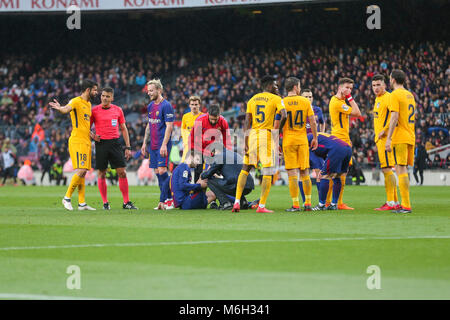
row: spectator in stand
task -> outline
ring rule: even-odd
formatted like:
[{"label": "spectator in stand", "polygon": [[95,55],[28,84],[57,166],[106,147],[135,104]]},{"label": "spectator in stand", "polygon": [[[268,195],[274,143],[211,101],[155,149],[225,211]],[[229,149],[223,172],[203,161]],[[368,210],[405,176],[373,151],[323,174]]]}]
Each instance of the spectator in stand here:
[{"label": "spectator in stand", "polygon": [[431,138],[428,138],[426,143],[425,146],[426,151],[427,151],[431,150],[435,148],[435,145],[433,143]]},{"label": "spectator in stand", "polygon": [[442,159],[439,154],[436,154],[432,163],[432,168],[439,169],[445,169],[445,159]]}]

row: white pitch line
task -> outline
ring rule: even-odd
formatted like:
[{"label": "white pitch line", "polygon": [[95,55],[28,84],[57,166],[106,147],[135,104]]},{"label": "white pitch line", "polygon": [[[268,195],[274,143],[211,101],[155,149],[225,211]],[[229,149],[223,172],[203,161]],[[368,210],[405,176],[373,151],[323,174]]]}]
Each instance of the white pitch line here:
[{"label": "white pitch line", "polygon": [[81,297],[59,296],[40,295],[34,294],[24,294],[4,293],[0,293],[0,299],[8,299],[29,300],[104,300],[106,299],[91,298]]},{"label": "white pitch line", "polygon": [[115,247],[163,246],[190,245],[217,244],[244,243],[260,243],[283,242],[302,242],[325,241],[340,241],[363,240],[398,240],[421,239],[450,239],[450,235],[444,235],[442,236],[416,236],[394,237],[353,237],[331,238],[308,238],[286,239],[270,239],[226,240],[193,241],[169,242],[132,243],[121,243],[99,244],[60,245],[39,246],[17,247],[0,247],[0,251],[34,250],[45,249],[59,249],[82,248],[92,248]]}]

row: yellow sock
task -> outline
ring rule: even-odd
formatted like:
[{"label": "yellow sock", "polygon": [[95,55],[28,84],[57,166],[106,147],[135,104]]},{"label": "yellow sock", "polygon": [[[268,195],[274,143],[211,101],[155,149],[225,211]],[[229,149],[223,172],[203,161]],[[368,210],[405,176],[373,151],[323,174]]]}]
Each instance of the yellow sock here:
[{"label": "yellow sock", "polygon": [[272,180],[272,176],[265,176],[267,175],[263,176],[261,187],[261,191],[260,206],[265,206],[269,193],[271,186]]},{"label": "yellow sock", "polygon": [[395,176],[393,173],[392,178],[392,182],[394,190],[393,191],[394,198],[394,202],[397,203],[399,202],[398,198],[397,185],[397,181]]},{"label": "yellow sock", "polygon": [[249,173],[243,170],[241,170],[241,171],[238,178],[236,192],[236,197],[235,195],[236,201],[234,202],[239,202],[243,192],[247,179]]},{"label": "yellow sock", "polygon": [[411,207],[410,201],[409,186],[409,178],[407,173],[403,174],[398,175],[399,180],[399,184],[401,199],[401,205],[406,208],[410,209]]},{"label": "yellow sock", "polygon": [[306,176],[301,177],[303,188],[303,189],[305,196],[305,205],[311,205],[312,184],[312,183],[309,175],[304,175]]},{"label": "yellow sock", "polygon": [[66,193],[65,197],[67,198],[71,198],[73,193],[77,187],[79,183],[80,183],[82,178],[80,177],[76,174],[74,174],[72,178]]},{"label": "yellow sock", "polygon": [[329,181],[329,188],[326,199],[326,203],[329,204],[331,203],[332,197],[333,184],[333,180],[331,178]]},{"label": "yellow sock", "polygon": [[383,172],[385,180],[385,189],[387,198],[387,202],[391,202],[394,201],[394,192],[393,177],[395,181],[395,179],[394,175],[392,171],[389,171],[385,173]]},{"label": "yellow sock", "polygon": [[85,178],[80,178],[81,180],[78,186],[78,192],[79,200],[79,204],[84,204],[85,202]]},{"label": "yellow sock", "polygon": [[289,189],[291,197],[293,202],[293,206],[295,207],[299,207],[299,193],[298,178],[295,174],[295,176],[289,176]]},{"label": "yellow sock", "polygon": [[341,182],[341,190],[338,201],[338,205],[342,205],[343,203],[343,196],[345,185],[346,176],[342,175],[340,176]]}]

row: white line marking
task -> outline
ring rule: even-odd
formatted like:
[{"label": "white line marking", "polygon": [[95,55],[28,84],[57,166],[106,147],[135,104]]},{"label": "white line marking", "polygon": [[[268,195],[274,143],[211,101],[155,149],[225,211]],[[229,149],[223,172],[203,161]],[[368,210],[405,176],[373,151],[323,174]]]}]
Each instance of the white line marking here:
[{"label": "white line marking", "polygon": [[59,296],[38,295],[36,294],[24,294],[4,293],[0,293],[0,299],[9,299],[30,300],[107,300],[105,299],[91,298],[81,297]]},{"label": "white line marking", "polygon": [[325,241],[373,240],[398,240],[421,239],[450,239],[450,235],[444,235],[442,236],[416,236],[394,237],[359,237],[325,238],[309,238],[287,239],[270,239],[226,240],[193,241],[169,242],[132,243],[121,243],[99,244],[60,245],[39,246],[17,247],[0,247],[0,251],[32,250],[47,249],[59,249],[80,248],[127,247],[152,246],[194,245],[213,244],[245,243],[259,243],[282,242],[302,242]]}]

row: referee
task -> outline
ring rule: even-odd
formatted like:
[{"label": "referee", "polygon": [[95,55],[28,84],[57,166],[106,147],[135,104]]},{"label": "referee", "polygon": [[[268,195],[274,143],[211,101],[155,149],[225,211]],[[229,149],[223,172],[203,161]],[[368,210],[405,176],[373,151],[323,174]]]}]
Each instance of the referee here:
[{"label": "referee", "polygon": [[[98,171],[98,186],[103,202],[103,210],[110,210],[110,205],[107,198],[107,194],[106,173],[109,163],[113,169],[116,169],[119,179],[119,188],[123,196],[123,209],[137,209],[129,199],[129,193],[128,182],[126,172],[126,162],[131,156],[131,150],[129,136],[125,121],[125,117],[121,108],[110,103],[114,100],[114,91],[111,87],[106,87],[102,90],[101,97],[101,104],[92,108],[92,114],[90,119],[91,125],[94,124],[96,133],[91,132],[91,138],[95,140],[96,162],[96,168]],[[126,145],[124,154],[121,144],[119,142],[119,126]]]}]

